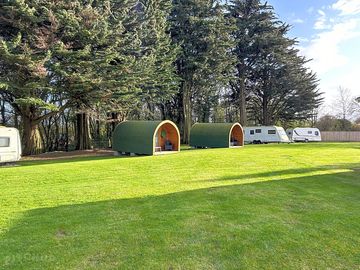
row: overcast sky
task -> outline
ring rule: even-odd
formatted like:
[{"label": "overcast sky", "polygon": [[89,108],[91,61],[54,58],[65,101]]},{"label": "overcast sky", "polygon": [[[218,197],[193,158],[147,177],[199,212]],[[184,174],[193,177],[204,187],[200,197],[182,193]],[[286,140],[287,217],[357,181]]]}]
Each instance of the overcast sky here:
[{"label": "overcast sky", "polygon": [[297,37],[299,41],[299,47],[302,54],[309,58],[314,59],[309,65],[318,75],[320,82],[321,91],[325,93],[326,103],[331,103],[336,95],[336,89],[340,85],[350,89],[354,95],[360,96],[360,0],[268,0],[267,2],[274,6],[276,12],[281,20],[293,25],[290,35],[292,37]]}]

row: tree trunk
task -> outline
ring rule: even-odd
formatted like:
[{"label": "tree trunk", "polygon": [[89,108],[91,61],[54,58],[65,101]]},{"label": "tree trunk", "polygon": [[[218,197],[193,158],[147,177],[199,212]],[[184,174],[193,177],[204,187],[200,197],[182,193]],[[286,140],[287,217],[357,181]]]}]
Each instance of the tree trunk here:
[{"label": "tree trunk", "polygon": [[160,113],[161,120],[165,120],[166,119],[166,115],[165,106],[164,104],[161,104],[159,105]]},{"label": "tree trunk", "polygon": [[190,87],[185,83],[184,82],[183,89],[183,136],[183,143],[187,144],[189,143],[190,131],[192,122],[191,103]]},{"label": "tree trunk", "polygon": [[65,151],[68,152],[69,150],[69,120],[66,116],[65,118],[65,114],[64,113],[65,129]]},{"label": "tree trunk", "polygon": [[23,117],[22,121],[23,123],[23,144],[24,146],[23,155],[32,155],[39,154],[43,152],[43,145],[42,140],[40,135],[39,124],[38,122],[32,121],[33,120],[27,117]]},{"label": "tree trunk", "polygon": [[245,79],[243,76],[240,78],[239,93],[239,103],[240,123],[242,126],[246,126],[247,124],[247,119],[246,104],[245,85]]},{"label": "tree trunk", "polygon": [[54,126],[55,124],[55,133],[54,140],[55,138],[54,143],[55,143],[54,147],[55,152],[56,151],[63,150],[59,148],[60,132],[59,123],[60,117],[55,117]]},{"label": "tree trunk", "polygon": [[89,118],[87,114],[85,113],[77,113],[76,116],[76,150],[84,150],[91,149],[91,140],[89,124]]},{"label": "tree trunk", "polygon": [[5,125],[6,125],[6,115],[5,106],[5,102],[0,100],[0,106],[1,116],[1,120],[0,124]]},{"label": "tree trunk", "polygon": [[41,135],[42,142],[44,146],[45,151],[53,151],[51,144],[51,131],[52,121],[51,123],[52,117],[48,118],[50,119],[46,119],[46,120],[41,122],[42,130],[42,137]]},{"label": "tree trunk", "polygon": [[97,119],[95,120],[96,128],[96,136],[99,141],[101,137],[101,124],[99,119]]},{"label": "tree trunk", "polygon": [[111,136],[112,134],[112,133],[115,129],[117,125],[119,122],[119,118],[118,113],[114,112],[112,112],[111,115],[112,122],[111,123]]},{"label": "tree trunk", "polygon": [[271,124],[270,121],[269,113],[268,108],[268,102],[266,96],[265,98],[264,96],[263,101],[262,107],[263,105],[262,112],[262,123],[260,124],[267,126]]},{"label": "tree trunk", "polygon": [[18,129],[19,128],[18,115],[18,114],[15,110],[14,115],[14,127]]},{"label": "tree trunk", "polygon": [[148,99],[146,102],[148,108],[148,112],[146,116],[148,118],[146,119],[153,120],[154,120],[155,112],[155,105],[152,101],[151,99]]}]

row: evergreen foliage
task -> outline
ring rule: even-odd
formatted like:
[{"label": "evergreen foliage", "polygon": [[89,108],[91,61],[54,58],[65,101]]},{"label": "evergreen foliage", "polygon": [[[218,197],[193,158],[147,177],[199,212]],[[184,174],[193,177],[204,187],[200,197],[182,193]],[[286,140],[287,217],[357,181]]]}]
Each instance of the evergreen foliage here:
[{"label": "evergreen foliage", "polygon": [[306,68],[307,59],[298,55],[298,51],[295,47],[297,41],[286,36],[290,26],[278,20],[272,7],[267,4],[263,4],[258,0],[233,0],[229,6],[230,16],[235,19],[236,29],[233,33],[237,43],[233,53],[237,56],[236,79],[230,82],[234,103],[238,104],[239,121],[246,126],[248,119],[247,114],[255,124],[270,125],[284,121],[302,120],[311,117],[314,108],[318,106],[322,100],[317,88],[318,82],[315,74]]},{"label": "evergreen foliage", "polygon": [[243,124],[269,124],[308,120],[321,102],[316,75],[305,66],[308,60],[300,56],[296,47],[296,41],[287,37],[289,26],[278,19],[271,6],[258,0],[234,0],[225,6],[222,1],[208,0],[111,0],[101,1],[9,0],[0,2],[0,113],[2,123],[19,127],[23,135],[24,154],[32,154],[61,149],[89,149],[96,140],[103,140],[102,146],[107,146],[116,123],[128,119],[169,119],[175,121],[181,129],[183,142],[188,142],[190,126],[195,122],[239,121]]},{"label": "evergreen foliage", "polygon": [[227,84],[230,77],[234,62],[230,53],[232,42],[230,35],[231,26],[227,22],[224,14],[224,7],[220,5],[217,1],[209,0],[202,0],[198,1],[190,0],[175,0],[173,10],[170,17],[172,38],[174,43],[180,45],[181,51],[176,61],[177,73],[181,79],[179,94],[176,96],[177,114],[178,122],[183,132],[183,141],[187,144],[189,137],[189,132],[192,124],[193,116],[192,114],[194,101],[201,102],[202,97],[206,96],[204,104],[208,105],[210,100],[213,95],[213,90]]}]

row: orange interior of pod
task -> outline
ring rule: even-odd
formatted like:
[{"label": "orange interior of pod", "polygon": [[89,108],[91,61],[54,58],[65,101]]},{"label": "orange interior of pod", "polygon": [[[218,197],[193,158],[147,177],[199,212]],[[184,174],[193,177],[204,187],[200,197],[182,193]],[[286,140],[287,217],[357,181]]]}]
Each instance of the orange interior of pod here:
[{"label": "orange interior of pod", "polygon": [[230,138],[230,146],[243,146],[244,140],[243,136],[243,132],[242,128],[238,125],[236,125],[232,128]]},{"label": "orange interior of pod", "polygon": [[[179,137],[178,133],[176,129],[172,124],[168,123],[164,123],[164,124],[160,126],[157,132],[155,140],[155,147],[161,147],[161,152],[162,151],[178,151],[179,149]],[[159,151],[160,149],[156,149],[154,150]]]}]

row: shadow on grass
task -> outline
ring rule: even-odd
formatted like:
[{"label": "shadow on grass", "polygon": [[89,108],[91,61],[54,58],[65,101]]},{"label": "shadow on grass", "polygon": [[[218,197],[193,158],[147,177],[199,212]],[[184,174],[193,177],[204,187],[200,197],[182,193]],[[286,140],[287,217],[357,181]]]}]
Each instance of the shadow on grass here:
[{"label": "shadow on grass", "polygon": [[299,168],[282,170],[276,171],[270,171],[258,173],[246,174],[242,174],[226,176],[212,179],[206,179],[194,181],[188,181],[191,182],[211,182],[228,181],[232,181],[248,179],[260,178],[279,177],[280,181],[284,175],[288,175],[301,174],[317,172],[323,172],[331,170],[351,170],[360,174],[360,163],[342,163],[344,164],[328,165],[313,167]]},{"label": "shadow on grass", "polygon": [[181,268],[192,269],[206,269],[213,268],[230,269],[249,268],[256,269],[263,268],[270,269],[331,268],[356,269],[359,240],[360,220],[359,171],[350,172],[295,178],[284,181],[268,181],[249,184],[218,187],[141,198],[113,200],[30,210],[22,214],[20,219],[13,222],[12,227],[0,237],[0,268],[7,269],[175,269]]}]

